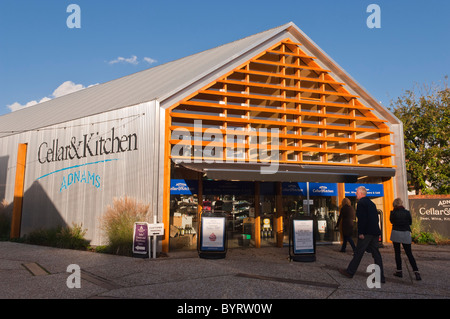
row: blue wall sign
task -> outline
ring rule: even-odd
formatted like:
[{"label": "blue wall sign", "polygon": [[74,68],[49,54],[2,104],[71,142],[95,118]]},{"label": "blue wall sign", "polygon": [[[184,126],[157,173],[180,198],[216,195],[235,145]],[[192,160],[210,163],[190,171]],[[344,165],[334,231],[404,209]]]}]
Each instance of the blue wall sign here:
[{"label": "blue wall sign", "polygon": [[356,196],[356,191],[359,186],[364,186],[367,190],[367,196],[370,197],[383,197],[384,195],[384,189],[382,184],[345,184],[345,196],[353,197]]},{"label": "blue wall sign", "polygon": [[304,182],[283,182],[282,185],[282,195],[289,196],[307,196],[307,191],[306,193],[307,188],[307,184]]},{"label": "blue wall sign", "polygon": [[170,193],[172,195],[193,195],[198,193],[198,181],[194,180],[174,179],[171,180]]},{"label": "blue wall sign", "polygon": [[[335,183],[309,183],[309,196],[338,196],[337,184]],[[282,195],[289,196],[289,195],[294,196],[307,196],[307,182],[286,182],[282,184]]]},{"label": "blue wall sign", "polygon": [[[203,195],[254,195],[254,182],[214,181],[207,180],[203,182]],[[171,179],[170,195],[191,195],[198,194],[198,180]],[[337,183],[309,183],[309,196],[338,196],[338,190]],[[345,184],[345,196],[356,196],[356,189],[360,186],[365,186],[368,192],[366,196],[373,197],[380,197],[384,196],[383,184]],[[307,182],[282,182],[282,195],[287,196],[307,196]],[[275,194],[274,183],[261,183],[261,194],[266,195]]]},{"label": "blue wall sign", "polygon": [[309,188],[309,195],[312,196],[338,196],[338,192],[337,185],[336,183],[310,183]]}]

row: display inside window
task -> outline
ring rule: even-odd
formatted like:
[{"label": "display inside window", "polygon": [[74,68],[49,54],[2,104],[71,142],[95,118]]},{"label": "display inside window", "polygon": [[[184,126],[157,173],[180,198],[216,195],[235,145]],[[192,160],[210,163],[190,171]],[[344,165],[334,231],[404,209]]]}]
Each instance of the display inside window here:
[{"label": "display inside window", "polygon": [[255,235],[254,230],[254,220],[255,214],[253,196],[223,195],[218,195],[214,196],[209,195],[204,196],[203,205],[203,211],[209,211],[221,213],[225,213],[227,216],[227,223],[226,227],[227,231],[228,245],[229,248],[238,247],[245,247],[254,246]]},{"label": "display inside window", "polygon": [[169,244],[171,249],[195,249],[197,246],[198,220],[197,216],[198,208],[198,199],[196,195],[172,195],[170,203],[171,218],[170,229],[170,237]]}]

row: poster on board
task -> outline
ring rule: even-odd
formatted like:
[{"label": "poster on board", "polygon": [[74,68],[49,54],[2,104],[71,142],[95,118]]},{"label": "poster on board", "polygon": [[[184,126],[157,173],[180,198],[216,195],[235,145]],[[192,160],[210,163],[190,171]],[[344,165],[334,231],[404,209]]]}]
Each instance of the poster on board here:
[{"label": "poster on board", "polygon": [[225,227],[226,217],[208,217],[204,216],[206,217],[202,217],[201,232],[201,242],[200,251],[225,251]]},{"label": "poster on board", "polygon": [[133,254],[142,255],[148,255],[149,253],[149,245],[148,224],[145,222],[137,222],[134,224],[133,239]]},{"label": "poster on board", "polygon": [[314,244],[314,237],[313,220],[293,220],[293,234],[294,254],[307,254],[311,253],[311,254],[315,253]]}]

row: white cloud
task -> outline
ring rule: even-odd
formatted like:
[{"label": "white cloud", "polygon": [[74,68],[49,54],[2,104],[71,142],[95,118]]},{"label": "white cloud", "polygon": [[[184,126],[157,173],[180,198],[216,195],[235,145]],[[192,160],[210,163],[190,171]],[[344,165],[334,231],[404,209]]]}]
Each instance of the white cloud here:
[{"label": "white cloud", "polygon": [[67,81],[62,84],[56,89],[54,91],[52,95],[54,98],[59,97],[81,90],[85,88],[82,84],[76,84],[71,81]]},{"label": "white cloud", "polygon": [[[129,58],[119,57],[115,59],[108,62],[107,63],[112,65],[113,64],[122,63],[126,63],[134,65],[137,65],[141,62],[137,59],[139,58],[135,55],[133,55]],[[158,61],[149,57],[145,57],[144,56],[143,61],[149,64],[152,64],[157,62]]]},{"label": "white cloud", "polygon": [[[54,90],[50,97],[44,97],[37,102],[36,100],[30,101],[23,105],[17,102],[7,106],[12,112],[41,103],[48,101],[54,98],[60,97],[83,89],[86,88],[81,84],[75,84],[75,83],[71,81],[67,81],[63,83],[60,86]],[[98,84],[93,84],[95,85],[90,85],[89,87],[93,86]]]},{"label": "white cloud", "polygon": [[136,65],[140,62],[137,61],[137,56],[134,55],[129,58],[119,57],[117,59],[107,62],[110,64],[123,63],[127,63],[131,64]]},{"label": "white cloud", "polygon": [[157,62],[157,60],[147,57],[144,57],[143,60],[149,64],[152,64]]}]

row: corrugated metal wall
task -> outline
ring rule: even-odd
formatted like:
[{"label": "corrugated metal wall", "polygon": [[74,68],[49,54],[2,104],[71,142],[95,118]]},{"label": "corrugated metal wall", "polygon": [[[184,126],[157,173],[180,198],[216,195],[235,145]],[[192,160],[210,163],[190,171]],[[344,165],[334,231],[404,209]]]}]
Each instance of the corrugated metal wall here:
[{"label": "corrugated metal wall", "polygon": [[22,235],[36,228],[63,225],[82,224],[87,231],[87,237],[94,246],[105,242],[100,229],[100,216],[105,212],[107,205],[111,205],[114,197],[130,196],[150,205],[150,210],[158,216],[158,221],[162,221],[163,184],[164,124],[164,111],[155,101],[100,114],[33,131],[0,139],[0,185],[5,183],[4,192],[0,187],[0,196],[4,196],[12,204],[13,196],[17,148],[19,143],[27,143],[28,147],[21,231]]}]

